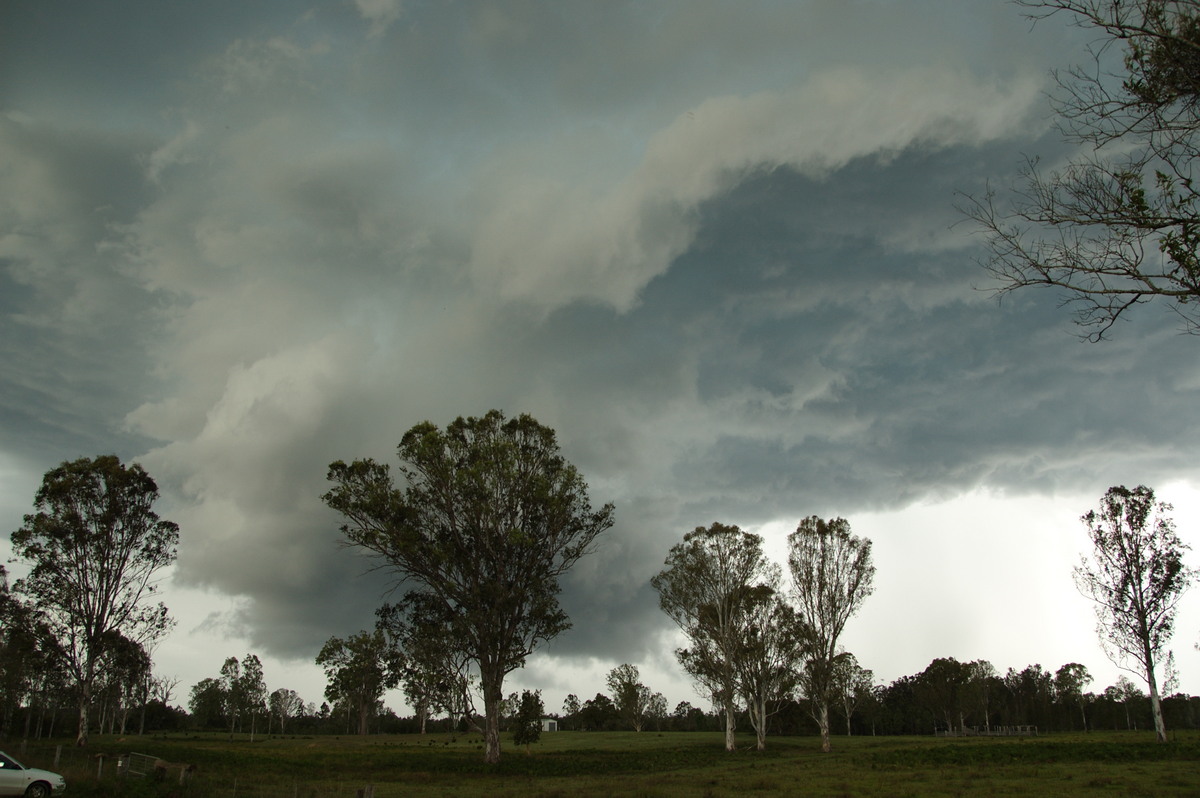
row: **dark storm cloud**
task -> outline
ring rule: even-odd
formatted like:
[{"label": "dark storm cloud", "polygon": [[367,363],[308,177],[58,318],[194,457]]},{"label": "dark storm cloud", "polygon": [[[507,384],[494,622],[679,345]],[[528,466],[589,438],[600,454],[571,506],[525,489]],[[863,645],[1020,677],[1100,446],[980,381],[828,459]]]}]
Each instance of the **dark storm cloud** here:
[{"label": "dark storm cloud", "polygon": [[[565,444],[594,483],[616,493],[619,520],[611,547],[594,556],[603,574],[565,580],[564,603],[580,621],[555,650],[633,658],[658,644],[651,630],[667,627],[652,591],[640,589],[661,566],[667,549],[693,526],[719,521],[751,527],[775,519],[888,510],[985,487],[1017,494],[1078,490],[1128,479],[1167,480],[1190,472],[1200,430],[1185,421],[1199,385],[1194,339],[1179,335],[1173,315],[1149,306],[1115,340],[1097,347],[1080,341],[1052,291],[994,301],[972,259],[978,252],[956,232],[952,187],[972,183],[972,169],[984,155],[1002,165],[1006,150],[914,148],[886,159],[864,158],[817,181],[784,169],[752,178],[705,205],[694,246],[642,292],[638,306],[626,315],[588,306],[564,308],[522,340],[559,389],[557,406]],[[903,241],[905,232],[931,245],[927,250]],[[592,404],[586,417],[573,415],[570,406]],[[599,591],[620,574],[624,589]],[[934,242],[942,234],[955,245]]]},{"label": "dark storm cloud", "polygon": [[389,579],[337,544],[339,520],[319,502],[329,461],[367,456],[387,460],[409,426],[497,409],[529,413],[558,430],[565,455],[584,472],[595,503],[616,502],[618,525],[563,581],[563,603],[576,625],[550,648],[554,656],[635,661],[659,644],[667,623],[647,582],[684,531],[717,520],[745,525],[887,508],[984,487],[1021,494],[1090,484],[1136,465],[1139,480],[1184,473],[1198,436],[1186,420],[1198,386],[1193,342],[1174,335],[1172,318],[1148,307],[1104,346],[1080,345],[1054,295],[1031,293],[997,305],[972,259],[978,250],[953,210],[954,193],[1010,176],[1020,152],[1058,153],[1044,136],[1043,65],[1076,49],[1079,35],[1041,26],[1031,34],[1012,8],[983,3],[398,4],[378,1],[305,8],[286,3],[128,4],[100,15],[89,3],[53,17],[43,4],[6,4],[7,37],[28,43],[0,50],[6,83],[0,127],[0,357],[0,445],[39,472],[65,458],[109,449],[140,458],[164,488],[164,514],[184,528],[176,580],[234,602],[208,620],[272,654],[309,661],[324,639],[368,625]]},{"label": "dark storm cloud", "polygon": [[20,117],[0,118],[0,173],[4,174],[5,190],[0,197],[0,355],[6,367],[0,372],[0,444],[7,453],[24,457],[31,467],[48,466],[80,455],[118,451],[127,456],[143,449],[149,440],[122,429],[129,406],[156,386],[144,360],[157,324],[157,297],[144,291],[123,269],[120,260],[101,243],[112,229],[128,222],[147,196],[138,158],[149,141],[146,137],[64,130]]}]

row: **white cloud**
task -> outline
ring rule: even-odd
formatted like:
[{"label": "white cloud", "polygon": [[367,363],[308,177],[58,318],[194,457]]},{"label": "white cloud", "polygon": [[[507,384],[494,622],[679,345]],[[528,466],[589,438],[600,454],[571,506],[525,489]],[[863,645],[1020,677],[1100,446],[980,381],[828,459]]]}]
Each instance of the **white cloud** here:
[{"label": "white cloud", "polygon": [[927,69],[885,74],[843,69],[820,74],[795,90],[713,98],[684,113],[649,139],[641,164],[624,175],[594,174],[569,179],[528,171],[530,161],[518,158],[514,170],[493,164],[481,186],[483,219],[472,241],[471,269],[482,289],[549,308],[580,300],[603,302],[625,312],[636,303],[640,290],[692,244],[700,205],[757,171],[787,166],[818,178],[861,156],[884,160],[910,146],[942,147],[976,143],[1009,136],[1022,128],[1039,97],[1040,81],[1028,78],[1002,86],[980,82],[969,75]]},{"label": "white cloud", "polygon": [[399,19],[403,11],[403,0],[354,0],[355,5],[362,17],[370,22],[369,36],[374,37],[382,35],[393,24]]}]

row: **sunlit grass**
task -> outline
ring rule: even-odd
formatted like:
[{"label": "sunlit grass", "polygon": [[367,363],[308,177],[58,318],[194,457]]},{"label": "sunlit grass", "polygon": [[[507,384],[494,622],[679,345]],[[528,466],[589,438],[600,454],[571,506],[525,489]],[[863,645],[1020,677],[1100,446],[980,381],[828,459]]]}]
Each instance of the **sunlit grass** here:
[{"label": "sunlit grass", "polygon": [[[529,755],[506,740],[503,761],[496,767],[483,763],[480,735],[271,737],[250,742],[248,736],[212,734],[117,738],[96,736],[85,753],[64,745],[59,770],[67,776],[71,796],[179,796],[183,798],[329,798],[352,795],[371,784],[378,798],[406,795],[562,796],[572,798],[614,795],[661,796],[807,795],[828,796],[1056,796],[1194,796],[1200,793],[1200,733],[1181,733],[1165,746],[1155,743],[1151,733],[1115,733],[1060,735],[1036,738],[953,739],[910,737],[834,738],[834,753],[822,754],[814,737],[770,738],[767,752],[752,751],[752,737],[740,737],[738,752],[726,753],[720,733],[559,733],[545,734]],[[161,785],[116,780],[113,756],[130,750],[198,766],[195,775],[181,788],[174,773]],[[54,746],[30,746],[25,758],[33,766],[52,767]],[[99,754],[109,755],[99,776]]]}]

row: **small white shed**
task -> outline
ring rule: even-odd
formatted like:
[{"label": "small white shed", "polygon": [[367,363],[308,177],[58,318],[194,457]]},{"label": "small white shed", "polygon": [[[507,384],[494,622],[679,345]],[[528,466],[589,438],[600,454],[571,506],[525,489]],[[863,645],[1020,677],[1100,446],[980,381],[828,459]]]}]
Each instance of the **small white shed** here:
[{"label": "small white shed", "polygon": [[554,732],[558,730],[556,719],[546,718],[541,718],[541,728],[543,732]]}]

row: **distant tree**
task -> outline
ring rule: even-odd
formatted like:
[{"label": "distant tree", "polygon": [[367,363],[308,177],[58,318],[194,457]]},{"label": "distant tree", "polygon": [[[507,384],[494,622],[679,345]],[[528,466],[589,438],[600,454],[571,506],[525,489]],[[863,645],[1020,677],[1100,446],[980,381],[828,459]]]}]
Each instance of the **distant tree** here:
[{"label": "distant tree", "polygon": [[[1193,0],[1027,0],[1035,20],[1062,12],[1079,26],[1100,32],[1092,62],[1058,74],[1059,92],[1055,102],[1065,140],[1082,145],[1079,155],[1058,170],[1047,172],[1034,159],[1028,162],[1008,201],[999,203],[993,193],[967,198],[963,211],[987,235],[990,254],[984,264],[998,279],[1002,293],[1030,286],[1050,286],[1064,291],[1088,337],[1098,341],[1130,307],[1150,299],[1164,300],[1180,315],[1188,332],[1200,332],[1200,187],[1196,170],[1200,138],[1200,5]],[[1124,50],[1123,67],[1114,71],[1110,52],[1118,46]]]},{"label": "distant tree", "polygon": [[541,719],[544,713],[544,708],[539,691],[524,690],[521,696],[513,720],[513,736],[515,745],[524,745],[528,755],[532,743],[539,742],[541,731]]},{"label": "distant tree", "polygon": [[613,696],[617,710],[626,724],[636,732],[641,732],[645,724],[652,695],[650,689],[640,682],[640,673],[636,666],[625,663],[614,668],[606,675],[606,683]]},{"label": "distant tree", "polygon": [[667,701],[664,695],[658,692],[654,692],[650,697],[647,708],[647,718],[654,721],[656,730],[662,731],[664,721],[668,715],[669,709]]},{"label": "distant tree", "polygon": [[202,680],[191,688],[189,700],[189,707],[193,721],[203,728],[212,728],[222,726],[226,723],[226,703],[225,691],[219,679],[210,677]]},{"label": "distant tree", "polygon": [[962,705],[968,714],[976,713],[986,731],[990,731],[991,699],[1000,681],[993,664],[984,659],[967,663],[967,679],[960,689]]},{"label": "distant tree", "polygon": [[582,707],[576,694],[569,694],[564,701],[562,710],[564,722],[571,724],[570,728],[576,728],[578,723],[578,717]]},{"label": "distant tree", "polygon": [[805,675],[806,691],[821,733],[823,752],[831,751],[829,735],[829,704],[832,696],[834,663],[839,654],[838,643],[846,624],[873,590],[872,584],[875,571],[871,558],[871,540],[851,535],[849,522],[841,518],[828,521],[813,516],[803,520],[788,539],[789,551],[788,559],[798,611],[810,634],[810,653]]},{"label": "distant tree", "polygon": [[164,634],[171,624],[165,604],[148,604],[157,591],[153,576],[175,560],[179,527],[158,517],[152,508],[158,497],[157,484],[138,464],[126,467],[113,455],[67,461],[46,473],[35,497],[35,513],[25,516],[23,525],[11,537],[14,555],[32,566],[27,577],[14,585],[15,592],[28,597],[41,614],[60,647],[67,668],[76,686],[79,710],[77,746],[87,745],[92,690],[105,665],[105,642],[113,632],[144,646]]},{"label": "distant tree", "polygon": [[851,719],[855,709],[863,702],[871,699],[874,675],[872,671],[861,667],[853,654],[847,652],[837,658],[834,666],[832,683],[837,701],[845,719],[847,737],[852,734]]},{"label": "distant tree", "polygon": [[1059,668],[1055,675],[1055,689],[1060,701],[1066,704],[1074,704],[1079,710],[1083,730],[1088,732],[1088,726],[1084,690],[1093,679],[1084,665],[1077,663],[1068,663]]},{"label": "distant tree", "polygon": [[255,740],[257,717],[268,712],[267,704],[268,694],[261,662],[257,655],[247,654],[242,660],[242,673],[238,691],[242,702],[243,711],[250,716],[251,724],[251,742]]},{"label": "distant tree", "polygon": [[304,710],[304,703],[302,699],[293,689],[279,688],[272,692],[269,697],[268,704],[270,716],[279,720],[280,735],[286,733],[287,721],[302,714]]},{"label": "distant tree", "polygon": [[1188,547],[1176,536],[1168,504],[1156,501],[1153,490],[1141,485],[1133,490],[1120,485],[1107,490],[1099,510],[1091,510],[1083,517],[1093,548],[1074,571],[1075,581],[1081,592],[1095,602],[1099,637],[1106,654],[1116,665],[1130,669],[1144,679],[1149,688],[1151,707],[1158,740],[1167,741],[1155,668],[1172,635],[1177,605],[1196,573],[1183,565],[1182,554]]},{"label": "distant tree", "polygon": [[400,578],[413,582],[452,619],[452,637],[472,658],[479,670],[485,710],[485,760],[494,763],[500,759],[500,710],[505,675],[520,667],[541,642],[551,639],[571,625],[558,602],[559,578],[593,547],[596,538],[614,523],[611,504],[593,512],[582,475],[560,455],[554,431],[525,414],[510,421],[495,409],[481,418],[458,419],[442,430],[428,422],[416,425],[403,436],[398,449],[407,488],[396,489],[388,467],[368,460],[332,463],[327,477],[336,486],[322,497],[350,521],[341,528],[348,541],[384,559]]},{"label": "distant tree", "polygon": [[1010,667],[1003,679],[1003,683],[1007,698],[1005,713],[1008,725],[1032,725],[1048,729],[1050,721],[1050,712],[1053,699],[1053,675],[1039,664],[1035,663],[1019,671]]},{"label": "distant tree", "polygon": [[1146,697],[1133,682],[1124,676],[1119,676],[1116,684],[1105,689],[1105,696],[1116,703],[1120,703],[1124,711],[1127,730],[1136,728],[1130,709],[1131,704],[1145,699]]},{"label": "distant tree", "polygon": [[327,680],[325,695],[330,702],[341,702],[354,711],[357,718],[358,735],[368,734],[368,721],[385,691],[399,685],[402,673],[403,657],[398,649],[389,644],[383,631],[378,628],[372,632],[363,631],[345,639],[330,637],[316,657],[316,664],[324,668]]},{"label": "distant tree", "polygon": [[584,729],[596,731],[614,728],[621,718],[613,701],[607,696],[598,692],[595,697],[584,702],[579,714],[580,721]]},{"label": "distant tree", "polygon": [[675,730],[680,731],[695,731],[697,726],[695,712],[703,713],[688,702],[684,701],[677,704],[671,715],[672,720]]},{"label": "distant tree", "polygon": [[403,690],[407,699],[417,713],[424,734],[426,716],[436,711],[446,711],[451,729],[460,721],[465,721],[471,728],[482,732],[475,719],[476,714],[472,694],[471,654],[454,635],[455,620],[447,611],[444,604],[424,592],[409,592],[399,605],[384,604],[377,612],[377,624],[404,653],[406,660],[402,677]]},{"label": "distant tree", "polygon": [[774,579],[773,567],[762,552],[762,538],[733,526],[715,523],[708,528],[699,527],[685,535],[683,542],[672,547],[665,561],[665,568],[650,581],[659,594],[660,607],[682,630],[690,643],[690,647],[676,651],[680,664],[710,694],[725,713],[725,750],[736,750],[735,731],[739,681],[738,674],[739,658],[745,652],[751,616],[749,612],[753,589]]},{"label": "distant tree", "polygon": [[103,701],[99,726],[103,730],[106,726],[111,733],[119,715],[120,722],[119,733],[125,734],[128,715],[135,704],[146,701],[145,686],[151,675],[152,662],[149,654],[142,645],[115,632],[108,632],[101,646],[105,663],[104,673],[97,679],[95,693]]},{"label": "distant tree", "polygon": [[950,658],[935,658],[925,670],[916,676],[913,686],[916,701],[936,719],[940,718],[948,732],[962,731],[964,726],[965,703],[963,699],[972,675],[970,664]]},{"label": "distant tree", "polygon": [[240,723],[245,704],[245,700],[242,694],[241,664],[238,658],[230,656],[224,661],[220,673],[221,694],[224,702],[224,713],[229,726],[229,735],[231,740]]}]

